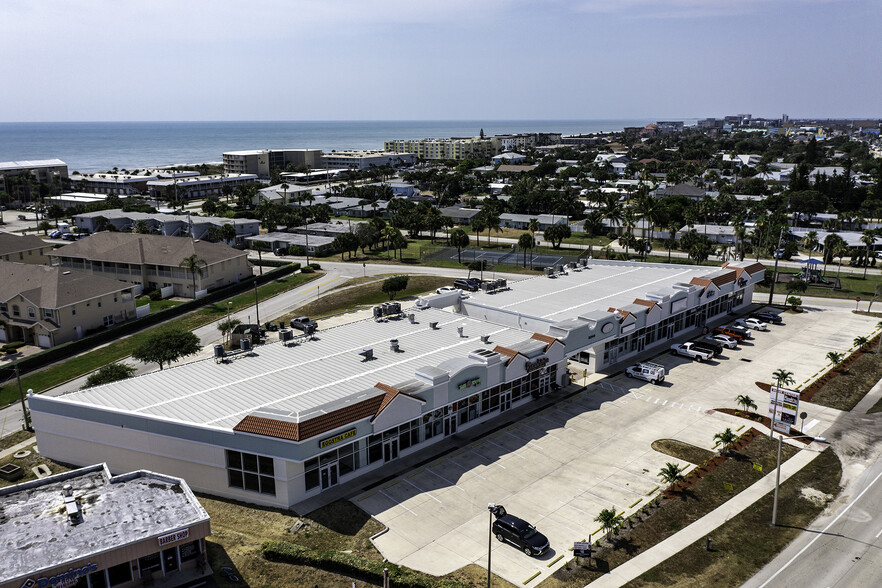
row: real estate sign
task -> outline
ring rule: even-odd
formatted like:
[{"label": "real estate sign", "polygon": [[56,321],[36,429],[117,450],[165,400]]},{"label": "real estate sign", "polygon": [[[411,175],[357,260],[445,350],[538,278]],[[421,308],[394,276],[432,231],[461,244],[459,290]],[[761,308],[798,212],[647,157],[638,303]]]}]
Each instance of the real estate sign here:
[{"label": "real estate sign", "polygon": [[769,416],[772,422],[772,428],[786,434],[790,434],[790,426],[795,424],[797,418],[799,406],[799,393],[788,389],[771,386],[770,395],[769,412]]}]

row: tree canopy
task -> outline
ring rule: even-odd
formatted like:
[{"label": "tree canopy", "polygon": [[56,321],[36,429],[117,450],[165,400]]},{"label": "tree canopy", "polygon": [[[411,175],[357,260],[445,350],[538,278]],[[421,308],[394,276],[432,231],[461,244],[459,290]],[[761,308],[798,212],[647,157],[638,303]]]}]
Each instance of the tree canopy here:
[{"label": "tree canopy", "polygon": [[158,363],[161,371],[167,365],[178,360],[198,353],[201,348],[199,338],[193,333],[180,328],[173,327],[152,333],[132,352],[132,357],[144,363]]}]

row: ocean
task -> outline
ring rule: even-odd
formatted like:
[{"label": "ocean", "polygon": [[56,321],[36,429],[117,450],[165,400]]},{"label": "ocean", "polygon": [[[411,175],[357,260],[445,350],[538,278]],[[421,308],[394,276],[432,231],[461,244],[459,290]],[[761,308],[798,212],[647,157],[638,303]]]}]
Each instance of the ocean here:
[{"label": "ocean", "polygon": [[649,119],[616,120],[363,121],[277,121],[207,122],[90,122],[0,123],[0,162],[58,158],[67,163],[69,171],[92,172],[107,171],[115,167],[132,170],[148,167],[221,161],[223,151],[274,148],[319,148],[325,151],[352,149],[382,149],[385,140],[477,136],[483,128],[486,135],[527,132],[556,132],[572,134],[622,130],[625,126],[643,126],[653,121]]}]

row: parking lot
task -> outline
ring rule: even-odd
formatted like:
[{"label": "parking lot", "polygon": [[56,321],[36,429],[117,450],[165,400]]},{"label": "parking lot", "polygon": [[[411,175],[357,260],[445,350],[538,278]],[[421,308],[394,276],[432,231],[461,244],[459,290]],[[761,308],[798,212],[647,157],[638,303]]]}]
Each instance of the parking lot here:
[{"label": "parking lot", "polygon": [[[488,502],[503,504],[507,511],[532,523],[550,539],[551,550],[537,559],[493,539],[492,571],[519,586],[538,571],[540,575],[528,583],[534,586],[570,559],[573,542],[583,540],[600,527],[594,520],[601,509],[615,507],[618,512],[632,513],[657,492],[657,473],[668,461],[678,461],[651,448],[652,441],[670,437],[711,450],[714,434],[728,427],[739,429],[746,421],[710,410],[719,407],[733,407],[737,394],[750,394],[762,411],[768,402],[754,381],[770,382],[772,372],[780,368],[791,370],[798,385],[826,364],[826,352],[847,350],[857,335],[869,336],[878,320],[852,314],[844,307],[786,316],[784,325],[770,325],[771,331],[755,333],[754,339],[703,364],[665,353],[652,360],[667,367],[669,374],[662,386],[626,378],[621,374],[592,383],[587,389],[507,427],[475,441],[450,454],[355,497],[353,501],[389,528],[374,542],[388,560],[439,576],[471,563],[486,566],[489,523]],[[818,436],[837,417],[837,411],[804,404],[799,408],[809,413],[804,429]],[[475,440],[481,431],[474,428],[467,437]]]}]

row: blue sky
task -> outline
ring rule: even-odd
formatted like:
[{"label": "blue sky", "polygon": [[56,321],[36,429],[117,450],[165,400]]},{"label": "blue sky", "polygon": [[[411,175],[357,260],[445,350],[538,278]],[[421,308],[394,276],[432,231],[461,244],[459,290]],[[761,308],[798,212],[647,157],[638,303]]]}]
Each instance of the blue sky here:
[{"label": "blue sky", "polygon": [[304,120],[689,118],[750,112],[757,116],[882,117],[882,0],[262,0],[258,2],[185,0],[3,0],[0,4],[0,121],[155,120]]}]

